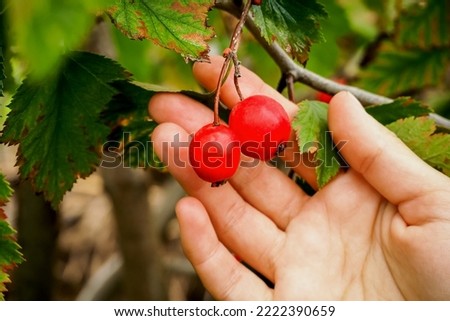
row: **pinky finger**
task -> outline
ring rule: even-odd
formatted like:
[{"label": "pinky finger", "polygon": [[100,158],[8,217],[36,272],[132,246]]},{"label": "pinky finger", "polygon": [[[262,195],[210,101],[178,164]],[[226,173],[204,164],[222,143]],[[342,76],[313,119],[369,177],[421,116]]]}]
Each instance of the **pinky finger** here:
[{"label": "pinky finger", "polygon": [[272,297],[272,290],[257,276],[240,263],[235,258],[219,240],[212,225],[206,210],[198,199],[191,197],[186,197],[178,202],[176,209],[178,220],[180,225],[182,245],[186,255],[190,261],[203,283],[205,287],[214,298],[218,300],[250,300],[254,301],[265,300],[270,300]]}]

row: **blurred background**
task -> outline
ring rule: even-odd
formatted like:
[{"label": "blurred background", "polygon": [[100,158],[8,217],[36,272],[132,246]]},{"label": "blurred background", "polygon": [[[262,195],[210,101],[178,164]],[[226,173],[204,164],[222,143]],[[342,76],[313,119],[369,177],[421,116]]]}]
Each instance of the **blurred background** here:
[{"label": "blurred background", "polygon": [[[170,175],[163,171],[126,168],[122,166],[112,169],[100,168],[86,179],[79,179],[72,191],[68,192],[56,211],[40,195],[36,195],[27,181],[20,180],[16,163],[16,148],[0,145],[0,168],[14,188],[14,196],[5,209],[12,226],[18,231],[18,239],[25,261],[11,273],[12,283],[8,285],[7,300],[199,300],[210,299],[180,248],[178,224],[175,217],[174,205],[185,193]],[[375,9],[377,1],[323,1],[331,19],[322,23],[326,42],[313,46],[307,68],[323,76],[336,79],[345,78],[347,83],[357,83],[363,66],[373,59],[380,42],[393,27],[390,13]],[[177,54],[159,47],[148,41],[132,41],[121,34],[103,14],[90,16],[87,30],[77,48],[108,56],[116,60],[133,74],[134,79],[176,90],[189,90],[202,91],[191,75],[191,64],[186,62]],[[4,120],[13,93],[26,76],[23,54],[14,43],[14,30],[10,30],[2,18],[2,37],[12,42],[3,49],[7,77],[4,81],[5,97],[1,97],[1,119]],[[244,66],[253,70],[272,86],[277,87],[282,76],[276,65],[246,30],[239,52],[239,58]],[[237,20],[225,13],[214,10],[209,13],[209,23],[218,35],[210,44],[212,54],[219,54],[228,46],[229,37]],[[448,117],[450,113],[450,97],[447,84],[408,93],[427,100],[438,112]],[[297,83],[295,87],[295,100],[317,97],[316,91]],[[36,43],[50,44],[57,33],[42,33],[39,25],[34,36]],[[74,7],[59,5],[54,8],[62,17],[69,17]],[[1,0],[2,16],[7,8],[8,1]],[[46,53],[36,52],[41,58],[45,65]],[[51,17],[52,7],[46,9]]]}]

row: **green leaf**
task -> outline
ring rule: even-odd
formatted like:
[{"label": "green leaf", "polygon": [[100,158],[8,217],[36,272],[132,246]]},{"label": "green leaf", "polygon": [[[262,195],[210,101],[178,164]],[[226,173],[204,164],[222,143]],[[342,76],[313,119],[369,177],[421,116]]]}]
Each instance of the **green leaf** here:
[{"label": "green leaf", "polygon": [[287,0],[264,0],[260,6],[253,6],[252,11],[255,22],[260,29],[262,35],[270,44],[275,41],[279,43],[285,50],[302,63],[306,62],[308,58],[311,45],[316,42],[321,42],[324,40],[320,28],[320,20],[326,18],[327,14],[323,6],[315,0],[305,0],[301,1]]},{"label": "green leaf", "polygon": [[92,54],[80,52],[75,52],[68,56],[64,65],[53,79],[36,81],[29,79],[25,80],[15,95],[9,107],[11,111],[5,123],[2,141],[11,144],[19,144],[18,155],[18,161],[21,177],[30,179],[36,191],[43,192],[45,197],[55,206],[59,203],[66,191],[70,190],[78,177],[86,177],[94,170],[99,161],[99,147],[108,136],[109,128],[99,121],[99,115],[103,108],[117,91],[108,84],[114,80],[126,78],[126,73],[118,64],[104,57]]},{"label": "green leaf", "polygon": [[413,117],[425,116],[431,112],[431,110],[421,102],[408,97],[401,97],[388,104],[368,106],[366,109],[367,112],[379,122],[384,125],[389,124],[399,119],[410,117],[415,116]]},{"label": "green leaf", "polygon": [[121,161],[123,166],[127,167],[142,168],[154,168],[161,169],[165,166],[158,158],[154,152],[150,137],[157,123],[148,117],[148,102],[155,92],[167,91],[159,87],[146,85],[138,82],[116,81],[113,85],[119,92],[108,105],[102,114],[102,118],[105,124],[113,129],[103,149],[111,153],[109,158],[103,160],[101,166],[108,167],[117,166],[117,160]]},{"label": "green leaf", "polygon": [[8,182],[4,176],[4,175],[0,173],[0,206],[4,205],[9,199],[11,196],[13,192]]},{"label": "green leaf", "polygon": [[407,51],[396,48],[391,45],[386,45],[381,50],[378,56],[360,76],[361,78],[359,85],[367,90],[390,96],[401,94],[410,90],[419,89],[428,86],[435,86],[441,83],[447,69],[450,64],[450,51],[447,49],[419,50],[419,49]]},{"label": "green leaf", "polygon": [[427,1],[422,1],[415,3],[400,13],[396,24],[395,37],[397,42],[400,46],[427,49],[435,47],[446,47],[449,51],[450,43],[450,0],[431,0]]},{"label": "green leaf", "polygon": [[6,273],[1,270],[0,271],[0,301],[3,301],[4,299],[4,295],[3,293],[8,290],[7,289],[5,285],[5,284],[10,282],[10,280],[7,273]]},{"label": "green leaf", "polygon": [[299,105],[299,109],[292,125],[297,134],[300,151],[302,153],[307,153],[312,146],[311,144],[319,141],[321,135],[328,130],[327,120],[328,106],[327,104],[321,102],[304,100]]},{"label": "green leaf", "polygon": [[34,77],[41,78],[52,72],[62,60],[62,53],[78,48],[80,46],[95,23],[96,14],[110,5],[113,0],[79,0],[75,1],[63,0],[8,0],[8,19],[12,32],[11,43],[15,43],[19,52],[27,61]]},{"label": "green leaf", "polygon": [[411,117],[409,118],[399,120],[387,126],[393,132],[413,151],[421,158],[430,165],[446,174],[448,176],[450,176],[450,135],[446,133],[436,133],[436,126],[434,121],[426,117],[417,118]]},{"label": "green leaf", "polygon": [[341,166],[340,163],[345,163],[333,142],[331,133],[328,129],[327,115],[328,113],[328,104],[317,101],[312,101],[304,100],[299,105],[298,111],[292,123],[293,128],[296,132],[300,152],[312,154],[313,158],[313,162],[317,176],[317,182],[319,187],[325,186],[338,172]]},{"label": "green leaf", "polygon": [[20,252],[20,246],[16,243],[15,238],[16,231],[12,228],[6,220],[6,216],[2,208],[12,195],[12,190],[9,185],[3,174],[0,173],[0,300],[4,300],[3,294],[6,290],[5,283],[10,282],[7,272],[23,261],[23,258]]},{"label": "green leaf", "polygon": [[2,219],[0,222],[0,266],[3,271],[8,267],[12,267],[15,264],[22,262],[22,257],[19,251],[20,247],[19,246],[14,239],[14,236],[17,232],[11,227],[7,221]]},{"label": "green leaf", "polygon": [[107,11],[116,27],[131,39],[148,39],[159,45],[182,54],[185,58],[194,60],[199,59],[207,59],[209,50],[207,43],[214,35],[213,29],[207,26],[207,12],[214,4],[214,0],[198,0],[194,1],[180,0],[168,0],[164,1],[156,0],[116,0],[114,5]]},{"label": "green leaf", "polygon": [[322,133],[319,147],[317,153],[316,160],[319,161],[319,166],[316,167],[317,182],[319,187],[323,187],[334,177],[338,174],[340,168],[343,161],[342,157],[338,154],[333,142],[332,133],[329,131],[325,131],[327,132]]}]

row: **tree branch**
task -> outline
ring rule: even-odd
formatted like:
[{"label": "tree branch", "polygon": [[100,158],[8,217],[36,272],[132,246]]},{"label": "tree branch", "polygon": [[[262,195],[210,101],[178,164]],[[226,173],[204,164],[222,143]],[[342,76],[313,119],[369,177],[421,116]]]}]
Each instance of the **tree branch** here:
[{"label": "tree branch", "polygon": [[[285,75],[292,75],[295,81],[303,83],[317,90],[325,92],[329,94],[335,94],[340,91],[349,91],[364,105],[384,104],[392,102],[392,99],[371,93],[356,87],[341,84],[326,78],[306,69],[295,63],[293,59],[276,43],[269,44],[260,33],[259,29],[250,16],[245,23],[247,28],[273,59]],[[236,6],[232,0],[216,0],[216,7],[238,17],[240,16],[240,8]]]},{"label": "tree branch", "polygon": [[[307,85],[314,89],[333,95],[341,91],[349,91],[364,105],[374,105],[391,103],[394,99],[372,93],[362,89],[355,87],[338,83],[319,75],[296,64],[292,58],[276,43],[269,44],[261,34],[253,19],[249,16],[246,22],[247,29],[251,32],[254,37],[263,47],[279,67],[283,74],[292,76],[294,80]],[[216,0],[216,8],[227,12],[237,17],[240,17],[240,8],[236,6],[232,0]],[[434,113],[430,113],[430,117],[435,121],[437,126],[450,130],[450,120]]]}]

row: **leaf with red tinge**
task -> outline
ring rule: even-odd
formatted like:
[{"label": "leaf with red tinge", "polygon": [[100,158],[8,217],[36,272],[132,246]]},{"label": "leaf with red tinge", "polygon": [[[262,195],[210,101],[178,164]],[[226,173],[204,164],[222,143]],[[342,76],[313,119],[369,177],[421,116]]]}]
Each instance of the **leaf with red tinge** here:
[{"label": "leaf with red tinge", "polygon": [[413,49],[415,50],[403,50],[396,47],[391,43],[384,43],[380,48],[377,56],[373,62],[365,69],[361,73],[358,86],[370,91],[389,96],[397,96],[409,91],[423,88],[429,86],[436,86],[443,82],[445,77],[447,68],[450,66],[450,52],[448,48],[439,48],[431,50]]},{"label": "leaf with red tinge", "polygon": [[400,13],[396,22],[395,34],[394,34],[396,42],[403,47],[428,49],[432,48],[443,47],[449,48],[450,44],[450,0],[429,0],[415,2],[409,6]]},{"label": "leaf with red tinge", "polygon": [[304,0],[300,1],[292,0],[264,0],[260,6],[253,6],[252,11],[255,22],[261,31],[262,36],[270,43],[277,41],[285,50],[302,63],[306,62],[308,58],[310,49],[313,43],[320,42],[324,40],[320,27],[320,21],[328,16],[323,6],[315,0]]},{"label": "leaf with red tinge", "polygon": [[18,162],[21,178],[31,180],[35,191],[40,192],[56,207],[67,190],[71,189],[77,178],[89,176],[100,162],[100,147],[109,133],[109,128],[100,121],[100,112],[117,92],[110,84],[113,80],[126,79],[128,75],[123,68],[114,61],[98,55],[80,52],[75,52],[66,57],[65,63],[53,78],[39,81],[25,80],[16,92],[9,107],[11,110],[7,118],[1,139],[3,143],[18,144]]},{"label": "leaf with red tinge", "polygon": [[418,118],[410,117],[405,119],[401,119],[387,126],[392,131],[413,151],[421,158],[431,166],[441,171],[448,176],[450,176],[450,134],[444,133],[436,133],[436,126],[435,121],[427,117],[420,117]]},{"label": "leaf with red tinge", "polygon": [[179,53],[186,58],[191,60],[208,59],[209,47],[207,43],[214,35],[213,29],[207,25],[207,13],[214,4],[214,0],[198,0],[194,1],[178,0],[136,0],[132,1],[128,0],[116,0],[116,4],[107,10],[113,22],[119,30],[131,39],[148,39],[161,46]]},{"label": "leaf with red tinge", "polygon": [[23,261],[21,253],[19,252],[20,246],[16,243],[15,238],[16,231],[12,228],[6,220],[6,216],[2,208],[11,196],[12,190],[9,185],[4,176],[0,173],[0,300],[4,300],[3,294],[6,290],[5,283],[10,282],[7,272]]}]

